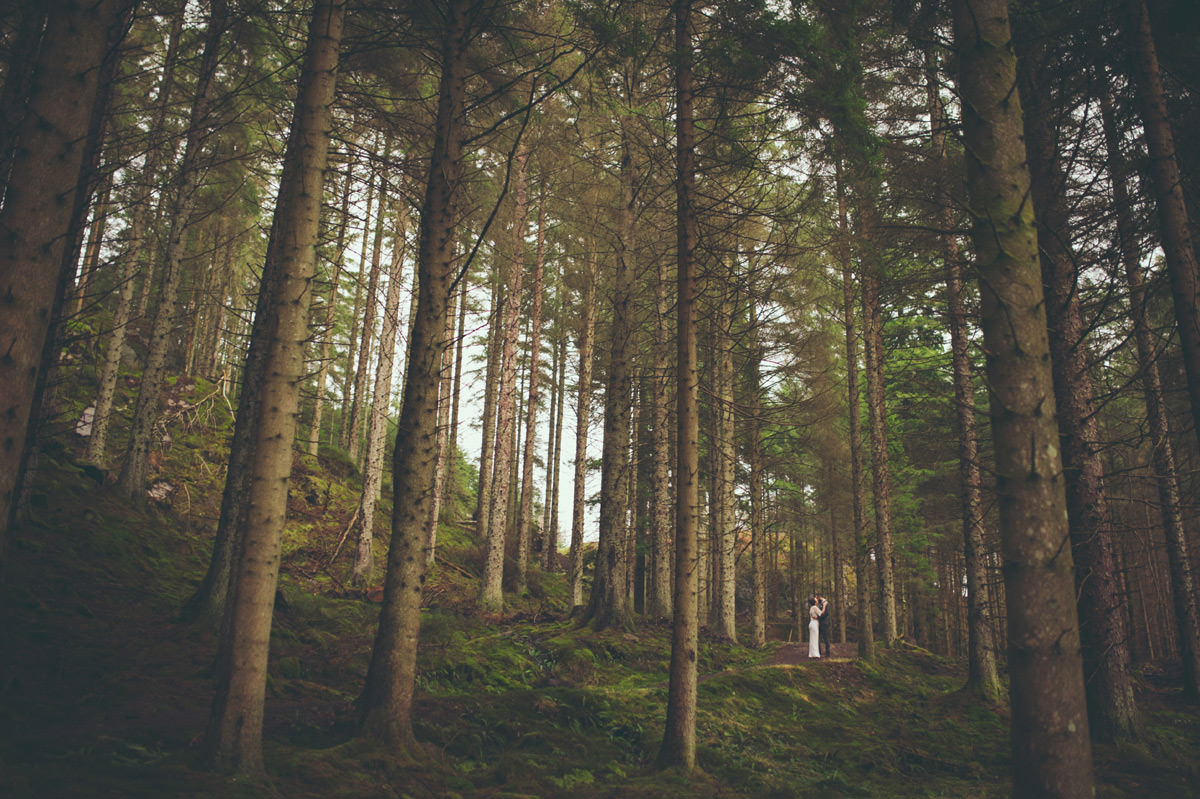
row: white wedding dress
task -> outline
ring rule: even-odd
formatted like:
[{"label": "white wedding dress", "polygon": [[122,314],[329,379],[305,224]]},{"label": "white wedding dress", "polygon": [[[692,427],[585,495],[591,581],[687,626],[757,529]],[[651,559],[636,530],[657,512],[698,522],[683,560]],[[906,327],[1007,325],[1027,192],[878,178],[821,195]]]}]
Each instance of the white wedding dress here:
[{"label": "white wedding dress", "polygon": [[808,658],[820,658],[819,629],[819,612],[815,606],[810,606],[809,639]]}]

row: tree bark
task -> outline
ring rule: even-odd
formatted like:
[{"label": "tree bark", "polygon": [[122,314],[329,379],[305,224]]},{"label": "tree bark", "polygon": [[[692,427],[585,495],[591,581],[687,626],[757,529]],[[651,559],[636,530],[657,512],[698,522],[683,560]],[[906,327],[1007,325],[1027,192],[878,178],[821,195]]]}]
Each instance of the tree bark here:
[{"label": "tree bark", "polygon": [[959,93],[962,98],[968,193],[976,254],[996,462],[997,493],[1007,598],[1014,796],[1090,798],[1093,794],[1092,759],[1075,606],[1075,592],[1046,324],[1038,258],[1038,242],[1032,206],[1006,0],[957,0],[954,7],[954,30],[959,59]]},{"label": "tree bark", "polygon": [[556,570],[556,559],[558,544],[557,494],[560,468],[562,420],[565,395],[563,375],[565,371],[565,337],[558,326],[552,346],[551,393],[549,413],[550,435],[547,443],[545,497],[544,505],[542,567],[545,572]]},{"label": "tree bark", "polygon": [[650,514],[652,564],[646,612],[650,618],[669,618],[672,614],[671,565],[671,536],[670,427],[669,401],[671,381],[669,371],[671,343],[668,328],[667,284],[668,280],[666,258],[656,258],[656,271],[653,277],[655,311],[653,351],[655,355],[655,364],[652,372],[653,390],[650,397],[652,475]]},{"label": "tree bark", "polygon": [[126,3],[121,0],[83,3],[59,0],[50,2],[44,40],[30,79],[26,112],[16,135],[10,175],[0,216],[0,353],[0,382],[6,387],[0,400],[0,567],[2,571],[7,537],[27,455],[27,439],[40,376],[48,366],[43,363],[45,344],[64,300],[63,253],[66,242],[75,236],[69,229],[86,154],[84,145],[99,87],[98,68],[104,58],[109,30],[115,27]]},{"label": "tree bark", "polygon": [[[358,400],[355,379],[358,371],[356,365],[359,357],[360,329],[364,283],[362,271],[367,263],[367,255],[371,240],[372,220],[372,209],[375,198],[375,186],[376,176],[373,172],[368,179],[368,189],[365,213],[363,224],[363,237],[358,259],[359,267],[355,277],[355,287],[351,326],[347,343],[347,353],[342,383],[342,410],[338,440],[341,448],[349,453],[351,437],[354,429],[351,425],[351,418],[354,414],[353,407]],[[377,213],[382,216],[382,195]]]},{"label": "tree bark", "polygon": [[358,354],[353,385],[353,396],[350,406],[348,426],[349,434],[347,451],[351,460],[357,463],[361,452],[364,417],[372,405],[372,398],[367,396],[367,378],[372,360],[374,343],[379,286],[382,265],[382,251],[385,215],[384,210],[387,194],[384,182],[381,176],[378,192],[378,198],[373,245],[360,338],[357,349]]},{"label": "tree bark", "polygon": [[747,454],[749,474],[750,529],[752,565],[752,599],[751,646],[761,648],[766,644],[768,547],[764,519],[764,451],[762,433],[762,399],[761,368],[763,353],[760,335],[757,303],[753,298],[750,303],[750,316],[751,354],[745,366],[748,399],[750,403]]},{"label": "tree bark", "polygon": [[264,372],[255,423],[247,524],[230,611],[226,640],[218,654],[216,694],[203,746],[206,761],[217,770],[257,775],[263,774],[262,729],[269,642],[298,413],[300,386],[304,369],[304,344],[309,335],[308,312],[315,265],[325,166],[327,162],[338,57],[345,10],[342,0],[320,0],[315,7],[302,69],[297,104],[286,151],[271,239],[263,272],[262,293],[269,297],[267,313],[254,319],[260,341],[265,341]]},{"label": "tree bark", "polygon": [[664,739],[657,757],[659,766],[689,773],[695,770],[698,631],[697,582],[698,443],[699,435],[697,398],[698,384],[696,333],[696,241],[697,237],[693,95],[691,0],[679,0],[674,7],[676,72],[677,238],[678,275],[677,326],[677,385],[676,498],[674,619]]}]

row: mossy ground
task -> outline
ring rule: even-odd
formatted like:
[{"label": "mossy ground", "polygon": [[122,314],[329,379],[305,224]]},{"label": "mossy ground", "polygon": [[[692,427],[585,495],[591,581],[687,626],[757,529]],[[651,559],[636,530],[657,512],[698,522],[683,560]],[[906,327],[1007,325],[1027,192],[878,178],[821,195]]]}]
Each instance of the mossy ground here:
[{"label": "mossy ground", "polygon": [[[907,645],[884,651],[874,666],[846,658],[797,664],[778,641],[759,651],[704,636],[700,654],[698,773],[686,779],[653,767],[664,724],[670,632],[665,624],[642,623],[636,633],[590,631],[566,619],[568,593],[561,576],[533,572],[528,593],[506,595],[510,615],[484,623],[473,616],[479,547],[464,526],[446,524],[440,532],[441,551],[426,590],[415,726],[428,757],[417,764],[372,748],[353,738],[353,705],[365,674],[379,606],[346,590],[347,547],[333,557],[356,500],[355,476],[336,459],[297,457],[269,673],[265,755],[270,775],[266,783],[235,780],[196,769],[195,760],[212,696],[213,632],[181,624],[176,616],[206,568],[225,439],[179,428],[156,468],[177,487],[168,506],[131,507],[77,466],[67,439],[48,450],[29,522],[14,532],[0,608],[0,796],[9,797],[559,797],[998,797],[1010,795],[1006,709],[982,706],[960,693],[962,666]],[[1200,710],[1177,703],[1170,681],[1140,680],[1140,701],[1150,723],[1144,741],[1096,748],[1099,797],[1200,797]],[[386,545],[386,508],[380,513],[381,551]],[[191,385],[187,397],[202,397],[211,387]]]}]

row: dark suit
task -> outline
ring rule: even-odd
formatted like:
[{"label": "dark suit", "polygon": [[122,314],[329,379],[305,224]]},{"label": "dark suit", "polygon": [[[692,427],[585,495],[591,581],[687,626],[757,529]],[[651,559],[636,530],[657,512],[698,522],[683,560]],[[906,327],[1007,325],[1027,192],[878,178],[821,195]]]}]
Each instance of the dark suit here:
[{"label": "dark suit", "polygon": [[820,614],[818,618],[819,626],[819,640],[822,657],[829,657],[831,643],[830,632],[831,623],[830,620],[830,603],[826,600],[822,600],[822,605],[819,606],[820,610]]}]

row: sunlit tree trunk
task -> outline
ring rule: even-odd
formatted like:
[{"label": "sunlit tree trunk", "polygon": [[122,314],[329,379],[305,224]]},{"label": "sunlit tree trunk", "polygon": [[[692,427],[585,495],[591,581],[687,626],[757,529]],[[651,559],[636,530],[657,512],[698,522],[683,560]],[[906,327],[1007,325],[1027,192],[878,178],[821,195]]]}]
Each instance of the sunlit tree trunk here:
[{"label": "sunlit tree trunk", "polygon": [[549,419],[550,428],[546,456],[546,476],[544,505],[542,568],[548,572],[555,569],[558,544],[557,494],[559,479],[559,460],[561,453],[561,437],[564,401],[565,336],[558,332],[553,334]]},{"label": "sunlit tree trunk", "polygon": [[[456,356],[449,345],[455,335],[456,312],[452,302],[446,315],[445,346],[440,374],[438,405],[438,426],[433,497],[427,523],[425,558],[427,569],[434,564],[436,557],[437,531],[443,502],[450,454],[450,441],[455,369],[455,362],[461,359],[461,349]],[[461,302],[458,313],[462,312]],[[460,322],[460,340],[462,330]],[[415,318],[415,312],[410,315]]]},{"label": "sunlit tree trunk", "polygon": [[331,127],[330,106],[334,100],[338,54],[346,5],[339,0],[321,0],[315,7],[302,69],[296,111],[288,140],[261,292],[268,297],[265,314],[255,318],[256,337],[264,345],[262,391],[254,424],[247,520],[225,636],[217,662],[217,690],[202,747],[207,764],[218,770],[257,775],[263,774],[262,729],[270,633],[280,560],[280,543],[285,517],[304,366],[304,347],[309,331],[308,313],[315,267],[320,214]]},{"label": "sunlit tree trunk", "polygon": [[696,718],[698,639],[696,544],[698,501],[698,384],[696,334],[696,242],[697,238],[693,98],[691,0],[680,0],[674,7],[676,68],[677,240],[678,273],[677,328],[677,382],[676,497],[674,621],[664,737],[658,756],[658,766],[691,773],[696,767]]},{"label": "sunlit tree trunk", "polygon": [[[736,458],[734,444],[733,347],[731,329],[733,315],[732,286],[728,283],[722,287],[715,321],[716,333],[713,369],[715,373],[716,394],[713,405],[717,435],[714,443],[715,491],[713,501],[721,509],[714,518],[721,521],[712,531],[714,558],[719,565],[716,571],[717,582],[714,586],[714,632],[736,642],[736,517],[734,503],[734,469]],[[732,267],[727,266],[727,281],[733,281]]]},{"label": "sunlit tree trunk", "polygon": [[1172,593],[1183,668],[1183,693],[1189,701],[1200,700],[1200,613],[1197,606],[1194,572],[1182,510],[1177,466],[1164,399],[1156,351],[1146,313],[1146,293],[1137,249],[1134,219],[1126,182],[1128,171],[1120,147],[1120,138],[1109,93],[1105,90],[1100,97],[1117,228],[1117,240],[1130,297],[1130,308],[1153,451],[1153,462],[1166,543]]},{"label": "sunlit tree trunk", "polygon": [[486,342],[487,360],[484,383],[482,432],[479,465],[479,475],[476,507],[474,515],[478,539],[485,541],[490,525],[492,493],[496,452],[496,422],[497,388],[502,364],[503,340],[502,320],[504,303],[504,289],[500,276],[500,272],[497,268],[493,273],[490,296],[491,304],[488,321]]},{"label": "sunlit tree trunk", "polygon": [[[373,173],[368,179],[368,190],[363,224],[362,243],[359,251],[358,270],[355,276],[355,288],[350,330],[347,343],[347,353],[344,365],[342,384],[342,412],[338,440],[340,448],[348,452],[354,428],[351,425],[353,407],[358,400],[355,380],[357,373],[356,364],[359,356],[360,331],[364,283],[363,271],[367,266],[369,249],[371,245],[372,217],[372,209],[375,198],[375,187],[376,177]],[[378,214],[382,216],[382,187],[381,194]]]},{"label": "sunlit tree trunk", "polygon": [[166,376],[167,355],[178,308],[178,297],[189,228],[201,173],[201,152],[208,134],[209,108],[214,98],[214,82],[218,65],[220,44],[226,26],[228,10],[226,0],[211,0],[209,19],[194,98],[187,125],[184,147],[171,193],[168,220],[170,231],[164,259],[162,280],[149,337],[149,344],[127,445],[117,484],[118,489],[127,499],[140,496],[145,487],[154,428],[160,415],[159,405]]},{"label": "sunlit tree trunk", "polygon": [[746,448],[749,472],[749,514],[752,569],[751,646],[760,647],[766,644],[768,546],[766,539],[764,508],[764,450],[762,436],[762,399],[761,368],[763,352],[760,336],[757,301],[751,299],[749,308],[750,352],[745,368],[748,401],[750,405]]},{"label": "sunlit tree trunk", "polygon": [[1007,598],[1014,796],[1080,798],[1093,797],[1092,759],[1075,606],[1075,592],[1046,324],[1035,226],[1006,0],[955,0],[954,32],[959,59],[958,89],[962,99],[968,192],[977,264],[996,462],[996,486]]}]

